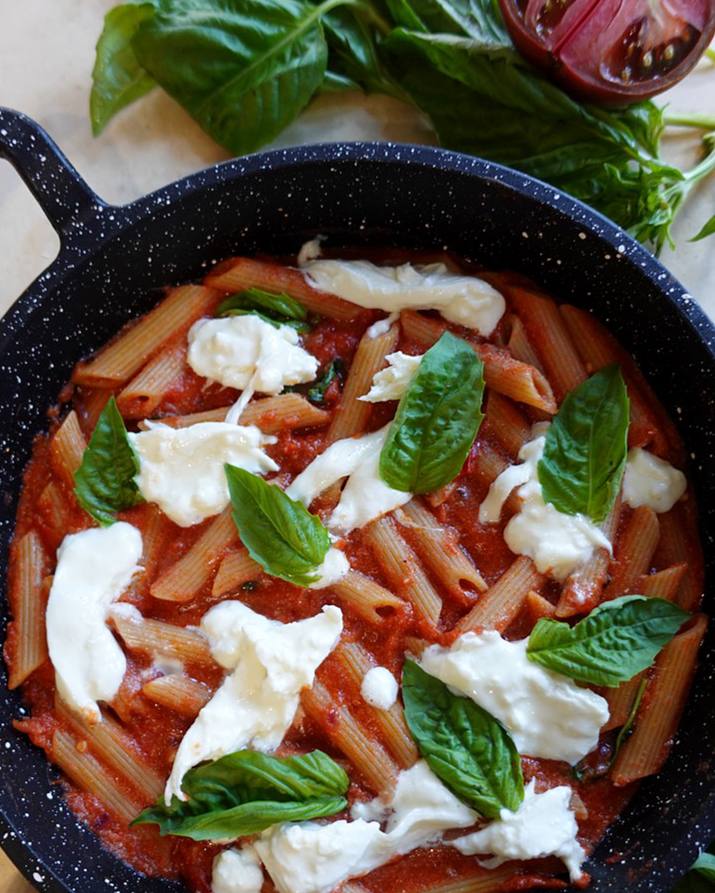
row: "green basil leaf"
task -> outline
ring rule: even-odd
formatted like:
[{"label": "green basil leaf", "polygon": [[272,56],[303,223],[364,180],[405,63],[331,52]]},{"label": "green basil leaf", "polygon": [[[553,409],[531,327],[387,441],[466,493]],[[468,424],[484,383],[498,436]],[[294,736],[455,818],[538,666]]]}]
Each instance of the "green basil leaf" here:
[{"label": "green basil leaf", "polygon": [[529,637],[526,654],[530,660],[544,667],[581,682],[610,687],[615,687],[629,680],[652,664],[659,651],[669,642],[690,615],[678,606],[662,599],[645,597],[640,595],[629,595],[605,602],[572,627],[566,623],[543,618],[537,622]]},{"label": "green basil leaf", "polygon": [[344,366],[343,361],[339,358],[335,358],[329,365],[318,381],[308,390],[307,395],[308,399],[313,403],[319,405],[323,403],[327,389],[335,378],[341,379],[344,371]]},{"label": "green basil leaf", "polygon": [[629,420],[629,400],[619,366],[611,365],[597,372],[567,395],[548,429],[543,456],[538,465],[538,474],[544,500],[567,515],[582,514],[599,523],[607,516],[618,494],[627,458],[627,439]]},{"label": "green basil leaf", "polygon": [[239,3],[222,0],[164,0],[158,13],[139,27],[132,44],[139,61],[161,86],[188,111],[204,130],[220,144],[238,155],[252,151],[276,137],[302,111],[322,82],[326,69],[328,52],[321,22],[323,14],[343,0],[328,0],[319,6],[298,0],[243,0]]},{"label": "green basil leaf", "polygon": [[318,518],[310,513],[301,503],[290,498],[280,488],[245,470],[231,465],[225,467],[233,511],[233,518],[241,540],[251,556],[269,574],[300,586],[306,586],[318,579],[317,571],[330,548],[330,541],[327,531]]},{"label": "green basil leaf", "polygon": [[90,112],[93,134],[97,137],[106,126],[110,119],[122,109],[150,91],[156,85],[136,58],[131,42],[140,24],[155,15],[156,7],[154,2],[129,2],[112,8],[105,17],[103,30],[97,43],[95,63],[92,74],[92,89],[90,99]]},{"label": "green basil leaf", "polygon": [[258,833],[275,824],[287,821],[301,821],[333,815],[347,807],[345,795],[349,785],[348,777],[342,768],[321,751],[290,757],[275,757],[248,750],[243,750],[188,771],[183,778],[182,789],[189,799],[184,802],[175,797],[168,808],[161,796],[153,806],[145,809],[131,824],[158,824],[162,835],[168,834],[187,837],[197,841],[233,838]]},{"label": "green basil leaf", "polygon": [[88,445],[84,452],[80,466],[74,475],[76,497],[80,505],[103,526],[108,526],[116,520],[116,512],[141,503],[143,499],[134,480],[140,469],[138,461],[127,437],[125,425],[114,398],[111,397],[100,416]]},{"label": "green basil leaf", "polygon": [[690,870],[674,889],[673,893],[713,893],[715,889],[715,856],[708,852],[702,852],[695,861]]},{"label": "green basil leaf", "polygon": [[255,309],[248,309],[233,308],[224,311],[221,316],[236,316],[251,315],[256,316],[277,329],[283,326],[287,326],[302,334],[310,331],[310,325],[293,319],[286,319],[280,320],[266,314]]},{"label": "green basil leaf", "polygon": [[279,320],[292,320],[304,322],[308,316],[307,310],[298,301],[283,293],[274,293],[256,287],[252,287],[238,293],[231,295],[220,304],[216,312],[220,316],[234,310],[257,310],[266,315]]},{"label": "green basil leaf", "polygon": [[420,753],[432,770],[453,793],[479,813],[489,818],[498,818],[501,809],[517,810],[524,797],[524,788],[520,757],[510,736],[500,723],[470,699],[453,694],[445,684],[428,674],[412,660],[406,660],[402,680],[406,720]]},{"label": "green basil leaf", "polygon": [[388,485],[400,491],[418,493],[431,492],[448,483],[459,474],[483,419],[481,408],[484,385],[483,364],[465,341],[446,331],[434,346],[425,353],[417,371],[401,400],[380,456],[380,475]]},{"label": "green basil leaf", "polygon": [[699,232],[694,237],[689,240],[693,242],[698,241],[708,236],[715,234],[715,215],[713,215],[703,226]]}]

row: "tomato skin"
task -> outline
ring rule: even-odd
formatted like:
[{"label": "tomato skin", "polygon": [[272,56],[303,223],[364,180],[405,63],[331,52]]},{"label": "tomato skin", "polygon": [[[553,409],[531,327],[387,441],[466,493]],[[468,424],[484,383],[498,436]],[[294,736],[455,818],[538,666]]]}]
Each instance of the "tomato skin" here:
[{"label": "tomato skin", "polygon": [[530,62],[547,73],[569,92],[579,98],[604,104],[623,105],[649,98],[673,86],[693,68],[715,36],[715,0],[499,0],[507,28],[517,48]]}]

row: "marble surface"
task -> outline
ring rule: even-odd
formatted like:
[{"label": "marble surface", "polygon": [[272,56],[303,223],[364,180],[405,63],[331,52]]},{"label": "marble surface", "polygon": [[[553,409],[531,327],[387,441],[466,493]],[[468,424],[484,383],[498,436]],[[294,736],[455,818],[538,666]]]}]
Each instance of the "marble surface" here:
[{"label": "marble surface", "polygon": [[[36,118],[54,137],[89,183],[106,200],[119,205],[205,166],[227,157],[172,100],[158,89],[116,118],[98,140],[91,137],[87,107],[94,48],[104,14],[116,0],[36,0],[21,4],[2,4],[3,53],[0,57],[0,105],[17,108]],[[414,110],[386,97],[341,96],[321,98],[274,145],[357,139],[386,139],[411,142],[435,142],[426,122]],[[51,261],[58,250],[58,239],[13,169],[5,162],[0,162],[0,315],[5,311],[22,291]],[[664,250],[663,260],[711,316],[715,317],[715,241],[691,244],[686,241],[715,210],[715,177],[693,194],[673,233],[678,248]],[[715,116],[715,66],[704,64],[665,98],[677,112],[695,111]],[[683,164],[696,159],[697,143],[691,132],[683,131],[668,140],[668,156]],[[0,893],[27,893],[31,890],[0,852]]]}]

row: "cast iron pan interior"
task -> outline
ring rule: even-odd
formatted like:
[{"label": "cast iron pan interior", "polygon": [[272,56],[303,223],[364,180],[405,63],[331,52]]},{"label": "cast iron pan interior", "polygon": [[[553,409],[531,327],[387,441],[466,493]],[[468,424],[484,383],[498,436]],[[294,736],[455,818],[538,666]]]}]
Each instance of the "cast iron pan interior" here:
[{"label": "cast iron pan interior", "polygon": [[[110,207],[92,193],[45,133],[25,116],[0,108],[0,153],[14,164],[60,234],[62,246],[58,259],[31,285],[0,324],[0,546],[5,566],[22,471],[29,457],[33,436],[46,429],[45,414],[78,359],[101,345],[128,320],[152,306],[159,286],[198,278],[213,261],[237,253],[296,251],[302,240],[322,232],[332,244],[399,245],[412,248],[445,247],[492,267],[523,271],[559,298],[593,310],[634,354],[685,436],[698,492],[709,574],[712,580],[715,521],[715,479],[708,473],[715,436],[715,331],[696,304],[650,254],[604,218],[549,186],[494,164],[446,151],[395,144],[331,144],[263,153],[210,168],[125,207]],[[712,762],[715,716],[711,639],[703,656],[694,694],[686,713],[673,756],[660,776],[644,783],[628,811],[613,828],[587,867],[594,877],[592,891],[669,891],[702,846],[715,837],[715,780]],[[56,773],[10,722],[24,712],[18,694],[6,692],[4,674],[0,680],[0,843],[37,888],[45,891],[158,893],[177,889],[166,882],[141,878],[102,849],[92,834],[73,819],[54,784]]]}]

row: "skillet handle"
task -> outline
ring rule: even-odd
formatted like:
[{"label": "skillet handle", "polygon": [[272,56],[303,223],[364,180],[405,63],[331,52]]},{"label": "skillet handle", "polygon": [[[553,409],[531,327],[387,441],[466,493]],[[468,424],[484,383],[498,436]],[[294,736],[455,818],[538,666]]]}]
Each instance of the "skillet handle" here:
[{"label": "skillet handle", "polygon": [[20,112],[0,106],[0,157],[8,160],[21,176],[63,242],[67,241],[75,228],[107,207],[106,203],[95,194],[44,129],[32,119]]}]

